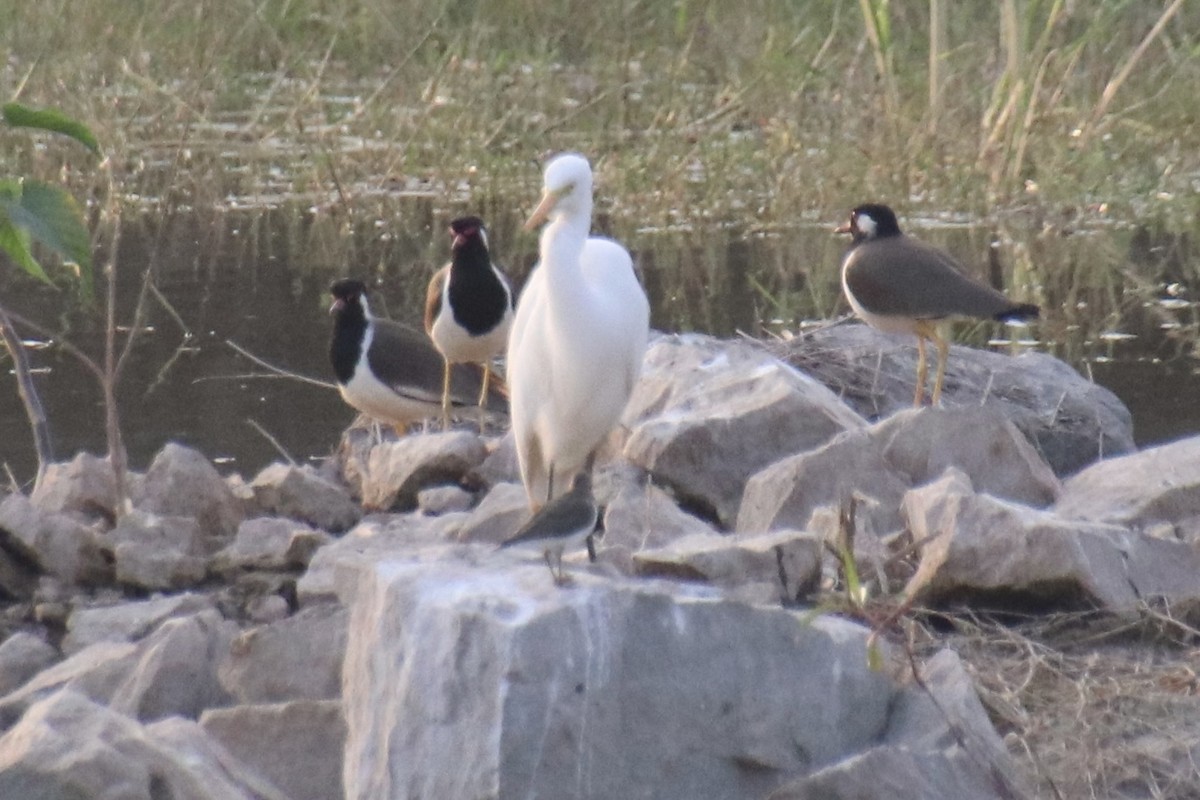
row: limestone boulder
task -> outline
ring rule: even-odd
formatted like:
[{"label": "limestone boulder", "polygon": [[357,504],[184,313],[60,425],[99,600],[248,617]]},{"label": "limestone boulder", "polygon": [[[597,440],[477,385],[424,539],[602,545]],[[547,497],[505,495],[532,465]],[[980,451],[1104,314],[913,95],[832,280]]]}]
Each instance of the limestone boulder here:
[{"label": "limestone boulder", "polygon": [[951,470],[942,479],[908,492],[903,507],[921,558],[905,592],[927,603],[970,600],[992,604],[1007,602],[1026,607],[1032,604],[1049,608],[1099,607],[1117,611],[1131,609],[1152,597],[1184,602],[1200,598],[1200,553],[1186,543],[1152,537],[1112,524],[1065,519],[1057,515],[976,493],[965,474]]},{"label": "limestone boulder", "polygon": [[1053,508],[1055,512],[1067,518],[1117,524],[1162,537],[1181,539],[1193,544],[1200,542],[1200,437],[1191,437],[1127,455],[1103,460],[1074,475],[1065,482],[1062,496]]},{"label": "limestone boulder", "polygon": [[461,430],[441,433],[415,434],[377,445],[370,450],[361,484],[362,503],[368,509],[407,511],[416,507],[417,493],[428,486],[457,482],[482,463],[488,452],[482,437]]},{"label": "limestone boulder", "polygon": [[214,607],[212,601],[203,595],[192,593],[182,593],[144,600],[119,603],[107,606],[83,607],[74,610],[67,619],[67,632],[62,643],[63,652],[70,655],[98,642],[135,642],[148,635],[167,619],[191,615]]},{"label": "limestone boulder", "polygon": [[243,521],[233,542],[212,557],[212,568],[220,573],[257,569],[279,571],[304,569],[318,549],[333,541],[333,537],[324,531],[315,529],[304,523],[293,519],[276,517],[261,517]]},{"label": "limestone boulder", "polygon": [[805,598],[815,590],[820,580],[823,548],[820,541],[811,534],[795,531],[782,531],[757,535],[691,534],[663,547],[636,552],[632,558],[638,575],[707,582],[738,593],[738,597],[766,602],[794,603]]},{"label": "limestone boulder", "polygon": [[475,495],[456,485],[433,486],[418,492],[417,507],[421,513],[432,516],[455,512],[466,512],[474,505]]},{"label": "limestone boulder", "polygon": [[110,522],[118,516],[115,476],[107,460],[81,451],[71,461],[50,464],[42,480],[38,483],[30,497],[34,505],[41,510],[49,513],[73,512],[89,519],[98,517]]},{"label": "limestone boulder", "polygon": [[[947,408],[985,405],[997,407],[1016,425],[1058,476],[1066,476],[1099,459],[1134,451],[1131,414],[1113,393],[1083,378],[1070,365],[1045,353],[1027,351],[1015,356],[952,344],[941,403]],[[874,421],[911,407],[916,371],[916,349],[913,337],[884,334],[862,324],[831,325],[770,347],[784,360],[827,384],[861,415]]]},{"label": "limestone boulder", "polygon": [[254,798],[258,800],[287,800],[286,796],[203,735],[193,723],[173,718],[145,728],[132,718],[93,702],[80,694],[65,688],[36,703],[19,723],[0,737],[0,797],[28,800],[65,800],[69,798],[94,798],[108,800],[229,800],[233,798]]},{"label": "limestone boulder", "polygon": [[510,538],[532,515],[525,489],[520,483],[496,483],[474,509],[468,514],[455,535],[456,540],[462,542],[486,542],[497,544]]},{"label": "limestone boulder", "polygon": [[36,675],[37,673],[58,661],[60,657],[58,651],[41,637],[25,631],[18,631],[0,643],[0,697],[16,689]]},{"label": "limestone boulder", "polygon": [[880,536],[900,529],[903,524],[899,502],[908,489],[937,478],[949,466],[964,471],[981,491],[1040,508],[1052,503],[1062,489],[1057,478],[1019,431],[999,410],[986,407],[907,409],[865,429],[842,434],[820,449],[786,458],[759,472],[748,481],[736,529],[745,533],[787,528],[807,528],[814,511],[823,506],[841,507],[851,496],[861,499],[858,518],[864,529]]},{"label": "limestone boulder", "polygon": [[685,504],[698,509],[727,527],[734,525],[746,477],[783,457],[820,446],[839,433],[860,428],[865,422],[823,385],[789,367],[757,347],[691,334],[658,338],[647,354],[643,375],[624,419],[632,430],[623,450],[625,458],[649,471],[657,481],[672,488]]},{"label": "limestone boulder", "polygon": [[300,521],[315,528],[333,533],[340,533],[353,526],[361,516],[361,509],[345,487],[322,476],[311,466],[275,463],[265,468],[254,478],[251,485],[257,505],[268,513]]},{"label": "limestone boulder", "polygon": [[223,687],[240,703],[274,703],[296,700],[330,700],[340,698],[342,665],[346,644],[348,613],[338,602],[327,602],[312,605],[287,618],[274,623],[245,630],[236,636],[219,666],[219,678]]},{"label": "limestone boulder", "polygon": [[14,571],[24,570],[28,565],[36,565],[38,570],[51,574],[68,583],[84,586],[96,586],[111,582],[113,575],[112,556],[105,545],[103,535],[92,525],[85,524],[65,513],[40,511],[24,494],[12,493],[0,503],[0,529],[8,533],[3,538],[4,550],[13,560]]},{"label": "limestone boulder", "polygon": [[691,536],[718,536],[718,532],[710,523],[681,509],[667,492],[647,480],[627,480],[613,487],[611,498],[606,501],[603,519],[603,533],[597,546],[598,560],[614,564],[626,574],[635,574],[635,554],[646,550],[665,547],[677,540]]},{"label": "limestone boulder", "polygon": [[137,659],[137,645],[126,642],[100,642],[81,650],[52,666],[39,672],[19,687],[0,698],[0,730],[10,727],[35,703],[63,689],[73,690],[94,702],[106,705],[128,675]]},{"label": "limestone boulder", "polygon": [[760,797],[782,784],[870,747],[887,728],[896,688],[884,674],[869,668],[865,628],[830,616],[807,621],[802,614],[726,600],[709,591],[650,581],[611,581],[580,573],[570,588],[557,588],[541,565],[503,567],[451,551],[449,559],[388,560],[342,576],[352,609],[345,672],[347,734],[345,784],[346,798],[473,797],[492,796],[710,798]]},{"label": "limestone boulder", "polygon": [[329,700],[298,700],[279,704],[252,704],[206,711],[200,720],[200,725],[209,736],[284,792],[292,800],[328,800],[342,796],[343,751],[346,735],[341,702]]},{"label": "limestone boulder", "polygon": [[106,537],[107,545],[112,548],[117,582],[123,585],[147,590],[178,590],[196,586],[205,579],[208,555],[211,545],[208,537],[195,518],[188,516],[160,515],[142,510],[136,510],[122,518]]},{"label": "limestone boulder", "polygon": [[175,443],[168,443],[154,458],[145,476],[140,508],[159,515],[191,517],[195,519],[208,539],[216,543],[232,538],[243,516],[243,506],[209,460],[197,450]]}]

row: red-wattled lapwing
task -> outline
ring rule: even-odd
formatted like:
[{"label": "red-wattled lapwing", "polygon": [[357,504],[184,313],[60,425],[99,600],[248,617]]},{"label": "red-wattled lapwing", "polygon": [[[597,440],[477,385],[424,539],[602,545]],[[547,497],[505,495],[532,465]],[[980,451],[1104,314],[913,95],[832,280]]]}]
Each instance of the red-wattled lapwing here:
[{"label": "red-wattled lapwing", "polygon": [[556,584],[560,586],[568,582],[562,565],[564,551],[569,548],[575,549],[586,544],[590,557],[594,560],[592,536],[596,528],[599,512],[593,493],[589,464],[574,475],[569,491],[553,499],[543,507],[512,537],[501,544],[500,548],[517,548],[541,554],[547,563]]},{"label": "red-wattled lapwing", "polygon": [[443,427],[448,426],[451,364],[474,363],[481,365],[484,372],[483,385],[478,404],[484,406],[491,375],[491,360],[503,352],[506,346],[513,315],[513,296],[506,277],[492,262],[488,246],[485,226],[479,217],[469,216],[453,220],[449,227],[453,238],[450,263],[438,270],[428,285],[424,319],[425,329],[445,361],[442,406]]},{"label": "red-wattled lapwing", "polygon": [[527,281],[515,315],[507,353],[507,376],[511,401],[511,418],[521,475],[530,503],[536,509],[562,492],[618,421],[639,375],[648,337],[648,300],[636,276],[628,250],[610,239],[589,236],[592,208],[592,171],[586,159],[577,154],[564,154],[552,159],[545,168],[542,199],[526,223],[526,230],[548,221],[540,236],[539,262]]},{"label": "red-wattled lapwing", "polygon": [[847,298],[856,314],[871,326],[888,333],[910,333],[917,337],[918,349],[917,381],[914,404],[922,405],[927,374],[925,340],[932,340],[938,349],[938,361],[932,399],[933,406],[939,405],[944,378],[949,345],[936,326],[940,320],[956,317],[971,317],[1004,320],[1038,317],[1039,309],[1033,304],[1015,303],[996,290],[965,275],[956,261],[945,252],[902,234],[893,211],[884,204],[865,204],[852,209],[848,223],[836,229],[836,233],[849,233],[853,241],[842,262],[842,285]]},{"label": "red-wattled lapwing", "polygon": [[[334,301],[329,312],[336,316],[329,354],[341,394],[348,404],[378,421],[392,424],[401,433],[410,423],[436,415],[441,407],[444,363],[442,357],[422,332],[396,322],[374,317],[369,310],[366,286],[359,280],[343,279],[333,283],[330,288]],[[454,366],[450,381],[450,402],[462,409],[474,405],[481,392],[484,372],[476,365],[463,364]],[[507,413],[507,399],[501,386],[491,386],[486,396],[485,410],[502,415]]]}]

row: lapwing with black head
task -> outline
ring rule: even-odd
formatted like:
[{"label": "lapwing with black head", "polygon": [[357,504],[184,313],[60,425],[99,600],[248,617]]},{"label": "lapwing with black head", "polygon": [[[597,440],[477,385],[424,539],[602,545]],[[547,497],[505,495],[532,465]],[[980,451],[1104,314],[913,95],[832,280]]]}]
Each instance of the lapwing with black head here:
[{"label": "lapwing with black head", "polygon": [[[400,323],[375,317],[370,311],[366,284],[354,278],[334,281],[330,288],[334,301],[330,309],[335,318],[330,350],[331,362],[341,394],[348,404],[376,420],[393,425],[401,433],[412,423],[437,415],[443,406],[444,362],[441,355],[421,332]],[[495,415],[507,415],[508,403],[502,385],[492,385],[483,394],[484,374],[478,364],[455,365],[449,377],[449,403],[459,409],[476,405],[477,398],[484,397],[484,410]]]},{"label": "lapwing with black head", "polygon": [[968,277],[957,262],[944,251],[909,237],[901,232],[895,213],[885,204],[864,204],[853,209],[847,223],[836,229],[836,233],[849,234],[853,239],[842,263],[842,284],[846,297],[856,314],[875,329],[890,333],[907,333],[917,336],[918,354],[917,377],[914,405],[922,406],[927,375],[925,340],[933,341],[937,347],[938,361],[932,397],[934,407],[940,403],[949,348],[949,343],[937,328],[940,321],[956,317],[983,318],[1001,321],[1034,318],[1040,313],[1037,305],[1014,302],[992,287]]},{"label": "lapwing with black head", "polygon": [[569,490],[548,502],[512,537],[501,544],[500,548],[518,548],[542,554],[556,584],[562,586],[569,582],[562,565],[564,551],[586,545],[590,560],[595,560],[593,534],[597,526],[599,511],[592,490],[591,469],[589,465],[574,475]]},{"label": "lapwing with black head", "polygon": [[438,270],[428,284],[424,321],[425,329],[445,361],[442,403],[443,428],[449,425],[451,365],[458,363],[476,363],[483,368],[483,385],[478,404],[484,406],[491,376],[491,360],[503,352],[506,346],[514,311],[513,294],[506,275],[492,262],[484,223],[478,216],[465,216],[450,222],[450,232],[453,238],[450,263]]}]

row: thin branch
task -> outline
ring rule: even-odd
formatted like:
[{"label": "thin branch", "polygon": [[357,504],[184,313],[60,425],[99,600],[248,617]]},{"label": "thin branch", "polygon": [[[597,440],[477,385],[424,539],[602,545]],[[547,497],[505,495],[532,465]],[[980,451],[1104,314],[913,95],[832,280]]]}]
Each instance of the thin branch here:
[{"label": "thin branch", "polygon": [[251,426],[271,444],[288,462],[292,466],[296,466],[297,462],[278,441],[275,437],[271,434],[256,421],[252,419],[246,419],[247,423]]},{"label": "thin branch", "polygon": [[225,343],[236,352],[262,367],[280,376],[290,378],[305,383],[330,389],[337,389],[336,384],[316,379],[293,372],[269,363],[246,350],[232,340],[226,340]]},{"label": "thin branch", "polygon": [[12,357],[14,374],[16,378],[18,394],[29,420],[31,431],[33,435],[38,467],[34,485],[35,489],[41,483],[48,468],[54,459],[49,429],[46,414],[33,380],[24,346],[13,328],[12,322],[0,307],[0,336]]}]

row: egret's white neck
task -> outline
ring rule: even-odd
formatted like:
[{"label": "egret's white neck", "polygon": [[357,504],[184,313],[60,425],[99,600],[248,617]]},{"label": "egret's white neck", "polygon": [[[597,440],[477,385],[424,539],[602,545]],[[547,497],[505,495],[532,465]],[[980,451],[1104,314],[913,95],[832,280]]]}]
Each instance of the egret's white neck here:
[{"label": "egret's white neck", "polygon": [[547,280],[551,280],[551,274],[563,274],[567,276],[578,272],[581,254],[590,231],[591,202],[586,202],[583,208],[560,209],[555,212],[541,234],[539,245],[539,252],[541,263],[550,267],[547,272]]}]

